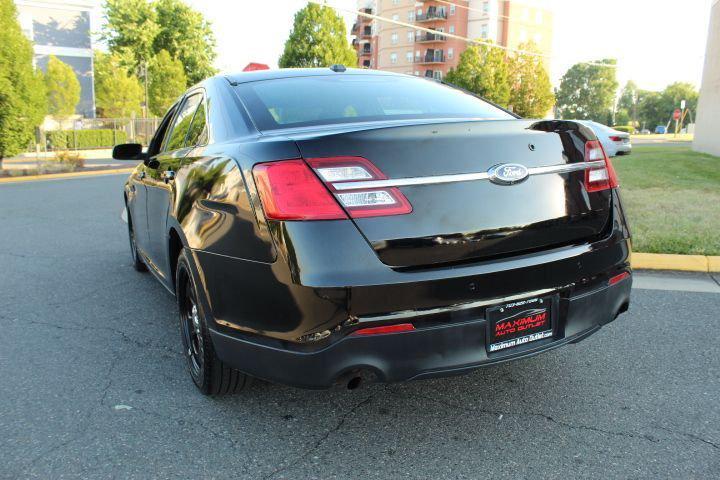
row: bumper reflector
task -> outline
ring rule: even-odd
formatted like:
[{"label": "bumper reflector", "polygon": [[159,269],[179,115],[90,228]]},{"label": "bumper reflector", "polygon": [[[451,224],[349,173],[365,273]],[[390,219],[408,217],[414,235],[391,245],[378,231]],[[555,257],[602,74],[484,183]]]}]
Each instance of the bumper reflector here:
[{"label": "bumper reflector", "polygon": [[351,335],[356,336],[362,336],[382,334],[395,333],[411,331],[415,330],[413,324],[409,323],[403,323],[401,324],[391,325],[385,326],[371,327],[358,330],[352,333]]},{"label": "bumper reflector", "polygon": [[614,285],[627,278],[631,276],[629,272],[623,272],[610,278],[608,282],[608,285]]}]

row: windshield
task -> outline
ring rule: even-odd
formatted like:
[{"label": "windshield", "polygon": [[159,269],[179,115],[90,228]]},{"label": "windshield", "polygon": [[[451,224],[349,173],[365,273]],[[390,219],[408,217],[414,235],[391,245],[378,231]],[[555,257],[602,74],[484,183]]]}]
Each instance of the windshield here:
[{"label": "windshield", "polygon": [[474,96],[430,80],[408,76],[337,75],[333,76],[295,77],[244,83],[236,87],[258,128],[262,130],[341,123],[407,119],[455,118],[510,119],[512,115]]}]

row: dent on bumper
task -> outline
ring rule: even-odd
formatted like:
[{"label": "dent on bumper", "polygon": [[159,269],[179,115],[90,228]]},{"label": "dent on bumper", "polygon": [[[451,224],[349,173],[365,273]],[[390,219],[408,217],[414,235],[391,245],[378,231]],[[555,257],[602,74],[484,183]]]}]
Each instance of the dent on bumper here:
[{"label": "dent on bumper", "polygon": [[495,353],[488,354],[485,347],[487,323],[483,317],[457,323],[424,327],[411,332],[389,334],[367,337],[347,336],[318,351],[303,352],[273,347],[212,330],[211,334],[216,351],[225,362],[248,374],[271,381],[307,388],[328,388],[347,373],[358,371],[373,374],[379,381],[392,382],[457,374],[483,366],[528,356],[582,340],[613,320],[628,307],[632,279],[628,278],[612,286],[604,286],[583,294],[560,300],[558,333],[552,338]]}]

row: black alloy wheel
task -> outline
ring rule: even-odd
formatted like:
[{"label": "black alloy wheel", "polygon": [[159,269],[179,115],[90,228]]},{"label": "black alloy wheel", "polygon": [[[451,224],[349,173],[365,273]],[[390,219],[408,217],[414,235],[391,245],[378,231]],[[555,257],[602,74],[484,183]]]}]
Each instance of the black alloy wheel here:
[{"label": "black alloy wheel", "polygon": [[189,263],[184,249],[179,256],[176,273],[177,297],[183,353],[186,359],[192,380],[204,395],[218,395],[238,392],[248,387],[250,383],[250,377],[230,367],[219,359],[214,349],[207,325],[202,306],[198,300],[197,289],[190,272]]}]

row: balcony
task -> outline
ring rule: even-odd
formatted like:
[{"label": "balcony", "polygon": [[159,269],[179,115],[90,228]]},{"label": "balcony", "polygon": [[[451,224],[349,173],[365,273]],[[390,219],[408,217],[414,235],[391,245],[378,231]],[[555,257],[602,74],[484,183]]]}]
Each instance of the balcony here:
[{"label": "balcony", "polygon": [[433,53],[429,53],[423,56],[419,57],[415,57],[414,62],[416,64],[441,64],[445,62],[444,54],[441,50]]},{"label": "balcony", "polygon": [[424,14],[416,15],[415,21],[419,23],[440,20],[446,20],[447,16],[446,12],[442,10],[429,10]]},{"label": "balcony", "polygon": [[448,38],[441,34],[434,34],[424,33],[426,34],[416,35],[415,42],[419,43],[442,42],[446,41]]},{"label": "balcony", "polygon": [[367,56],[372,54],[372,47],[371,47],[367,44],[366,43],[367,46],[358,50],[358,54],[362,56]]}]

